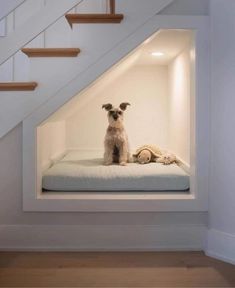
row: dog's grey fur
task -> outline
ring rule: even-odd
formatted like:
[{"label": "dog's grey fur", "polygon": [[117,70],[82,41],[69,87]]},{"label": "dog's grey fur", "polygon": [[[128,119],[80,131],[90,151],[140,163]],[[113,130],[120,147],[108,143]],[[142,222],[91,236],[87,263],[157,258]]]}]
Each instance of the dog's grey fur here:
[{"label": "dog's grey fur", "polygon": [[113,163],[118,163],[123,166],[126,165],[129,160],[130,155],[129,150],[128,138],[124,128],[123,121],[123,114],[129,104],[125,102],[120,104],[119,108],[114,108],[112,104],[109,103],[102,106],[108,113],[108,119],[109,125],[106,132],[104,143],[105,152],[104,153],[104,165],[110,165]]}]

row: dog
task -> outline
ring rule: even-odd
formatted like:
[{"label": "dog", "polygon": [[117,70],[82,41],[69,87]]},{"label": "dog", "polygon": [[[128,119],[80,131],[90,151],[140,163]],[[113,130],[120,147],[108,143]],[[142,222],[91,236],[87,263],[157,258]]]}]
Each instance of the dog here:
[{"label": "dog", "polygon": [[127,162],[129,162],[129,148],[128,139],[123,123],[123,116],[124,112],[129,104],[129,103],[125,102],[120,104],[119,108],[114,108],[112,104],[109,103],[102,106],[108,113],[107,113],[109,125],[107,129],[104,142],[104,150],[105,148],[104,157],[104,165],[110,165],[113,163],[118,163],[123,166],[127,165]]}]

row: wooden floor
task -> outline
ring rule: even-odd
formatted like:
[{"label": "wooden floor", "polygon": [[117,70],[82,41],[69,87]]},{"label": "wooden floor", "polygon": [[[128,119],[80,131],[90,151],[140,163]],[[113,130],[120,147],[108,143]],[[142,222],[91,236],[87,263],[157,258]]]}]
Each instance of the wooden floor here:
[{"label": "wooden floor", "polygon": [[4,252],[0,254],[0,287],[235,287],[235,266],[230,265],[207,257],[202,253],[198,252],[140,253],[12,253]]}]

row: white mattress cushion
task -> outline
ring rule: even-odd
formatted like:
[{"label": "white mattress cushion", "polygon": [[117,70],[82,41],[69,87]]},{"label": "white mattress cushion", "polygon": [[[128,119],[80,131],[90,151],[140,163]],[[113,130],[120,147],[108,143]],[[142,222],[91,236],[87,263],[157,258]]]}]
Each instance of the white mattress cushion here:
[{"label": "white mattress cushion", "polygon": [[185,171],[177,165],[175,164],[167,166],[157,163],[151,163],[144,165],[136,163],[130,163],[126,166],[114,165],[108,166],[104,166],[102,156],[96,153],[98,152],[88,153],[73,151],[68,153],[65,157],[43,173],[42,185],[43,189],[53,191],[170,191],[189,190],[189,177]]}]

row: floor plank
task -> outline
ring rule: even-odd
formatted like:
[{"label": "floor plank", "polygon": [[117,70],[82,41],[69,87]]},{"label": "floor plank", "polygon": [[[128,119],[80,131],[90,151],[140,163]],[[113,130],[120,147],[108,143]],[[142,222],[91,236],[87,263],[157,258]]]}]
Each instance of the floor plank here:
[{"label": "floor plank", "polygon": [[197,252],[159,252],[153,253],[149,252],[135,253],[86,253],[43,253],[0,252],[0,287],[235,287],[235,266],[207,257],[203,253]]}]

